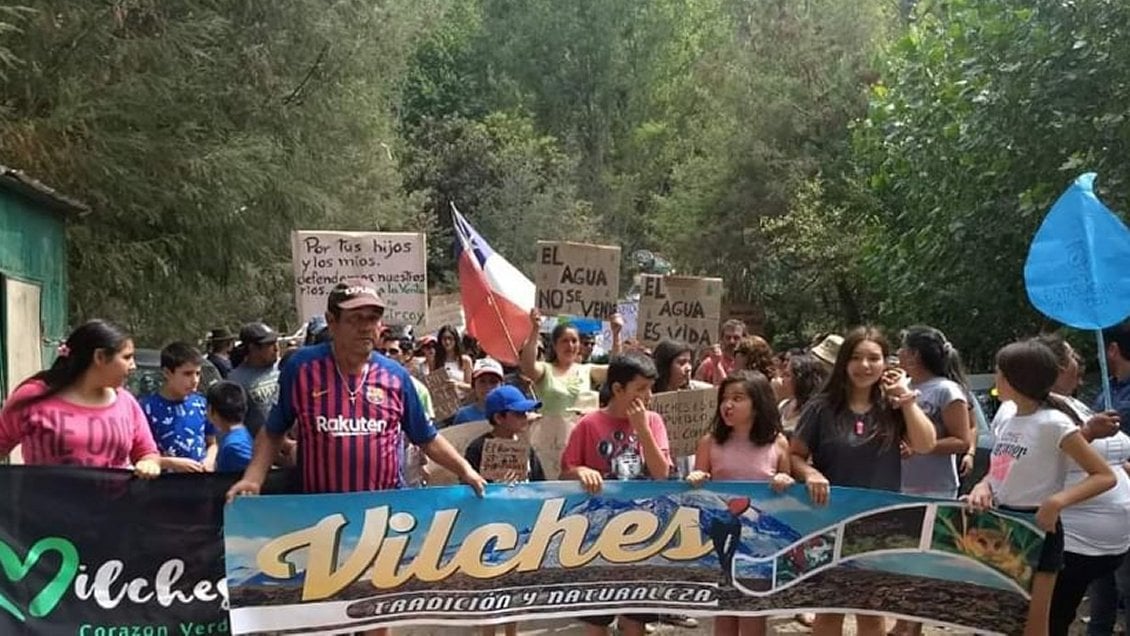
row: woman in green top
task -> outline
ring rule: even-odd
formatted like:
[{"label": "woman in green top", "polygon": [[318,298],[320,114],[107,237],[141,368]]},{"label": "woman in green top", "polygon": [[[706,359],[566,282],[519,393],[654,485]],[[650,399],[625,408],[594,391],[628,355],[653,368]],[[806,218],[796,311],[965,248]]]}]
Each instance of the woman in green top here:
[{"label": "woman in green top", "polygon": [[[530,312],[531,334],[522,348],[520,360],[521,373],[533,383],[533,390],[542,404],[542,419],[531,428],[531,442],[539,454],[548,479],[556,479],[558,475],[560,456],[574,424],[571,411],[579,407],[597,408],[596,394],[591,386],[605,382],[607,365],[585,364],[581,362],[580,337],[576,327],[568,323],[559,324],[552,332],[548,361],[539,363],[537,355],[541,314],[535,309]],[[611,354],[615,355],[621,352],[620,334],[623,324],[620,314],[615,314],[611,320],[612,343]]]},{"label": "woman in green top", "polygon": [[[537,354],[541,316],[536,308],[530,312],[532,331],[521,352],[521,372],[534,383],[534,389],[543,404],[542,415],[556,414],[561,415],[572,409],[583,392],[592,392],[592,386],[603,383],[608,366],[582,363],[579,332],[571,323],[562,323],[556,326],[551,335],[551,346],[547,362],[538,362]],[[612,343],[611,354],[616,356],[621,350],[620,334],[623,324],[620,315],[615,313],[611,320]]]}]

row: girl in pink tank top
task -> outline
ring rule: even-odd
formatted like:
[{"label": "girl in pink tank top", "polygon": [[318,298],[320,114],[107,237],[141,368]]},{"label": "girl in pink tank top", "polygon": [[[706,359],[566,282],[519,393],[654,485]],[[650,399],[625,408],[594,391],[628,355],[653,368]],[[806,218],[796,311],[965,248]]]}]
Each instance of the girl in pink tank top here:
[{"label": "girl in pink tank top", "polygon": [[[791,462],[787,439],[782,432],[780,416],[769,380],[759,372],[742,371],[729,376],[719,385],[718,403],[712,431],[699,441],[695,458],[695,469],[686,479],[697,488],[709,480],[744,481],[768,481],[775,492],[781,493],[794,483],[791,474]],[[766,619],[761,617],[716,616],[714,634],[729,636],[763,636],[766,632]]]}]

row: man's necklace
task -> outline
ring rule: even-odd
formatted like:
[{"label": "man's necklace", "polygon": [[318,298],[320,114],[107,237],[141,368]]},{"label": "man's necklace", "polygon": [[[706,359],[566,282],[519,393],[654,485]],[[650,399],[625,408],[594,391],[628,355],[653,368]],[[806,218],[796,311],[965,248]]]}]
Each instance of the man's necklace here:
[{"label": "man's necklace", "polygon": [[358,384],[355,389],[351,388],[346,377],[342,373],[340,367],[335,359],[334,364],[337,374],[341,381],[345,386],[351,403],[355,403],[357,395],[365,384],[370,366],[368,362],[363,367]]}]

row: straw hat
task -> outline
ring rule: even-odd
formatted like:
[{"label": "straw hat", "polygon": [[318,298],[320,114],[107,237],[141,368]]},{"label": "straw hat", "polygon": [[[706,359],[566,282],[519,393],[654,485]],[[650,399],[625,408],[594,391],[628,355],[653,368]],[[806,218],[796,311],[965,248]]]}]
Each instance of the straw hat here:
[{"label": "straw hat", "polygon": [[834,365],[844,338],[835,334],[830,334],[823,339],[820,343],[810,349],[811,354],[820,360],[830,365]]}]

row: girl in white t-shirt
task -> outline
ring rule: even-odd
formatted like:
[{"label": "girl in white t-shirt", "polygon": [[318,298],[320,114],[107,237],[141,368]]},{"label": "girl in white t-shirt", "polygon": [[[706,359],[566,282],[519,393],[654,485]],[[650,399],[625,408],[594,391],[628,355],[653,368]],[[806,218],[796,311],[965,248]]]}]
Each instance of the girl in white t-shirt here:
[{"label": "girl in white t-shirt", "polygon": [[[1031,598],[1024,632],[1025,636],[1048,635],[1050,601],[1057,574],[1063,565],[1064,536],[1059,514],[1064,508],[1091,498],[1114,487],[1117,482],[1107,462],[1090,447],[1080,432],[1076,415],[1060,398],[1050,393],[1059,374],[1058,359],[1045,344],[1033,339],[1010,344],[997,353],[996,387],[1002,400],[1010,400],[1016,404],[1016,414],[1001,423],[991,457],[989,473],[970,493],[968,500],[971,507],[983,510],[994,506],[1035,512],[1035,522],[1047,534],[1031,588]],[[1087,475],[1071,486],[1065,487],[1069,457]]]},{"label": "girl in white t-shirt", "polygon": [[[1050,348],[1058,359],[1060,371],[1052,393],[1063,397],[1065,402],[1083,423],[1081,431],[1092,447],[1112,468],[1117,480],[1115,487],[1091,499],[1067,508],[1061,513],[1064,532],[1064,566],[1057,578],[1051,600],[1049,630],[1051,636],[1067,636],[1081,602],[1093,583],[1115,587],[1115,575],[1130,548],[1130,477],[1123,467],[1130,458],[1130,437],[1120,431],[1117,411],[1094,413],[1083,403],[1071,396],[1078,388],[1080,373],[1075,351],[1061,336],[1046,333],[1038,339]],[[1100,592],[1091,591],[1091,622],[1088,629],[1093,632],[1104,621],[1114,624],[1116,606],[1105,610],[1096,599]],[[1087,473],[1073,462],[1069,462],[1065,485],[1071,485],[1085,478]],[[1015,405],[1009,401],[998,412],[1015,409]],[[1116,598],[1116,591],[1109,596]]]}]

